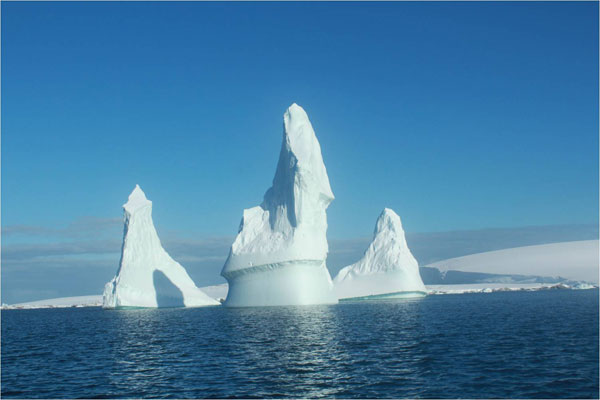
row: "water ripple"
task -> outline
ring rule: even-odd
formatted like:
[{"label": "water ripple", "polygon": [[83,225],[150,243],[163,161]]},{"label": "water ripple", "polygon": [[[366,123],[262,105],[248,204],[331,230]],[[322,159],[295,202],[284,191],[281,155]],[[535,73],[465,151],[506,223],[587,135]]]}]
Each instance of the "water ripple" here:
[{"label": "water ripple", "polygon": [[99,309],[11,310],[2,311],[2,397],[7,398],[277,398],[281,397],[324,398],[496,398],[598,398],[598,291],[579,291],[472,294],[340,304],[335,306],[289,307],[235,309],[221,308],[104,311]]}]

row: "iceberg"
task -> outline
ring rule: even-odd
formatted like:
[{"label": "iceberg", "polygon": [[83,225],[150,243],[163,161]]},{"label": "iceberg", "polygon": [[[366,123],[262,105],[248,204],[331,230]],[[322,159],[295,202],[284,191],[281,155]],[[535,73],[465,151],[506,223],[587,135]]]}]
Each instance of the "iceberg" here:
[{"label": "iceberg", "polygon": [[339,299],[360,298],[384,298],[422,296],[426,294],[427,290],[420,276],[418,264],[408,247],[400,217],[391,209],[385,208],[377,220],[373,239],[362,257],[359,261],[340,270],[334,279],[335,291]]},{"label": "iceberg", "polygon": [[322,156],[320,146],[306,112],[296,104],[292,104],[284,114],[284,131],[280,155],[272,185],[266,192],[261,205],[244,210],[238,233],[233,243],[221,274],[228,281],[229,289],[225,303],[226,306],[253,306],[331,304],[337,303],[330,275],[325,262],[329,250],[326,237],[327,223],[326,209],[334,198]]},{"label": "iceberg", "polygon": [[161,244],[152,220],[152,202],[148,200],[140,187],[136,185],[124,207],[124,235],[122,247],[120,264],[115,277],[105,285],[103,296],[103,308],[139,307],[175,307],[179,306],[194,307],[221,304],[198,289],[184,268],[170,257]]}]

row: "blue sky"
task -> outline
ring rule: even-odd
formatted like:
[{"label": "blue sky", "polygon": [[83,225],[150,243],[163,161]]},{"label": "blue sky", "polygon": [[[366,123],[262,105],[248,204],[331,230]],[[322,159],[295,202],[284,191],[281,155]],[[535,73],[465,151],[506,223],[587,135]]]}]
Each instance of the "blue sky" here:
[{"label": "blue sky", "polygon": [[[236,232],[243,209],[259,204],[273,177],[281,142],[282,114],[293,101],[306,108],[317,134],[336,199],[328,209],[329,238],[339,240],[369,236],[383,206],[400,213],[407,232],[427,232],[570,224],[596,224],[598,217],[598,4],[553,2],[377,3],[146,3],[2,2],[2,228],[19,234],[3,235],[3,246],[55,244],[76,238],[47,231],[69,232],[83,221],[119,221],[128,194],[138,182],[154,204],[154,217],[160,236],[194,240],[232,237]],[[11,282],[3,261],[3,289]]]}]

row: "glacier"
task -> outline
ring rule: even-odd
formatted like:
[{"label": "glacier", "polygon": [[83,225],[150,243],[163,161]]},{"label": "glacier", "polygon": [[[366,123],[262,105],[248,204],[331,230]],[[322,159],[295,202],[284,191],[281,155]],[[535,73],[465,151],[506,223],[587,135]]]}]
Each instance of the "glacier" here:
[{"label": "glacier", "polygon": [[493,274],[525,274],[529,275],[561,278],[562,280],[577,281],[598,284],[599,280],[599,240],[585,240],[542,244],[538,245],[517,247],[467,255],[434,262],[425,266],[438,269],[443,273],[451,271],[474,272]]},{"label": "glacier", "polygon": [[233,243],[221,274],[228,281],[229,287],[225,305],[234,307],[247,306],[330,304],[337,303],[330,274],[326,266],[328,247],[326,235],[327,227],[326,209],[334,198],[318,141],[310,121],[303,108],[294,103],[285,111],[283,138],[279,159],[272,185],[266,192],[261,205],[244,210],[238,233]]},{"label": "glacier", "polygon": [[213,299],[198,289],[184,268],[169,256],[162,246],[152,220],[152,202],[148,200],[140,187],[136,185],[124,207],[124,233],[120,264],[115,277],[105,285],[103,296],[103,308],[141,307],[175,307],[180,306],[195,307],[221,304],[217,300]]},{"label": "glacier", "polygon": [[418,263],[408,248],[400,217],[391,209],[385,208],[377,219],[373,239],[361,259],[354,264],[342,268],[333,280],[336,294],[339,299],[360,298],[384,298],[422,296],[426,294],[427,290],[420,276]]}]

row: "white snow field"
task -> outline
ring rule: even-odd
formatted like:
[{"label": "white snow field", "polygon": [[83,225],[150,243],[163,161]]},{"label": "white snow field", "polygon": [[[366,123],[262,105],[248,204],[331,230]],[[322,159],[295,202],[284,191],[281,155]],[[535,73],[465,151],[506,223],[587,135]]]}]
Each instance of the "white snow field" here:
[{"label": "white snow field", "polygon": [[408,248],[400,217],[391,209],[385,208],[377,220],[372,241],[359,261],[340,270],[333,281],[336,294],[339,299],[356,298],[377,296],[379,298],[422,296],[426,294],[427,290],[420,276],[418,263]]},{"label": "white snow field", "polygon": [[124,236],[120,264],[115,277],[105,285],[103,297],[103,308],[138,307],[176,307],[180,306],[193,307],[213,305],[219,305],[218,301],[208,296],[198,289],[183,267],[171,258],[163,248],[154,226],[152,218],[152,202],[148,200],[140,187],[136,185],[124,207]]},{"label": "white snow field", "polygon": [[599,240],[587,240],[583,241],[564,242],[513,248],[476,254],[454,258],[436,262],[426,266],[437,268],[441,271],[455,270],[459,271],[504,274],[513,274],[561,277],[576,281],[583,281],[597,284],[599,280]]},{"label": "white snow field", "polygon": [[85,307],[98,307],[102,306],[102,295],[89,295],[87,296],[82,296],[58,298],[49,299],[10,305],[3,305],[1,309],[26,309],[49,308]]},{"label": "white snow field", "polygon": [[337,303],[330,275],[325,262],[329,250],[326,237],[327,223],[326,209],[334,198],[322,157],[320,146],[306,112],[298,105],[292,104],[284,114],[284,130],[281,151],[272,187],[265,193],[262,205],[244,210],[239,231],[232,245],[221,274],[230,284],[225,306],[263,306],[286,305],[327,304]]}]

